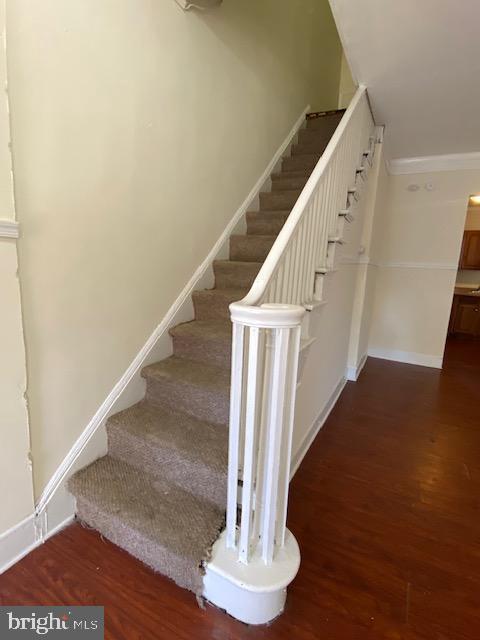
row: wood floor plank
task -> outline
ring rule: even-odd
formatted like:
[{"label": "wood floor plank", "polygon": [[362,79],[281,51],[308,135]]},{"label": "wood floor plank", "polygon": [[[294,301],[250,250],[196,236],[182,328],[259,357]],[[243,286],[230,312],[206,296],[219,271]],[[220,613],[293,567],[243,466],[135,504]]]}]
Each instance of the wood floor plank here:
[{"label": "wood floor plank", "polygon": [[247,627],[209,605],[201,610],[193,595],[177,587],[89,529],[74,523],[0,576],[0,604],[104,604],[107,640],[210,639],[325,640],[475,640],[480,637],[480,362],[480,341],[453,339],[448,342],[443,371],[370,358],[357,384],[349,383],[292,482],[288,525],[297,537],[302,553],[301,571],[290,588],[286,610],[280,618],[266,627]]}]

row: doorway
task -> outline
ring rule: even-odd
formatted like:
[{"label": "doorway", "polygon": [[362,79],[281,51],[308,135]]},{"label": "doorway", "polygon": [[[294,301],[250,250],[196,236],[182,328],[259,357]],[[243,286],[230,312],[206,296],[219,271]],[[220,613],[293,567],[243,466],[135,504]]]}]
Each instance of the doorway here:
[{"label": "doorway", "polygon": [[473,195],[469,198],[462,244],[457,273],[447,338],[447,351],[458,356],[467,353],[470,345],[476,352],[480,343],[480,195]]}]

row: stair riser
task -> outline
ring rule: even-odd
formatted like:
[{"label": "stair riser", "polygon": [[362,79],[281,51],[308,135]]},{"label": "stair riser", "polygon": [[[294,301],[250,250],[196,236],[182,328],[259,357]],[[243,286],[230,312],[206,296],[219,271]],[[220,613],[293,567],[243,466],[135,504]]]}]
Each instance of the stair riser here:
[{"label": "stair riser", "polygon": [[309,170],[313,170],[319,159],[321,155],[312,156],[309,155],[305,156],[294,156],[288,157],[283,159],[282,164],[282,169],[285,171]]},{"label": "stair riser", "polygon": [[274,191],[260,194],[260,209],[270,211],[280,210],[283,211],[292,209],[300,194],[300,190],[286,191],[278,191]]},{"label": "stair riser", "polygon": [[208,363],[225,368],[230,368],[231,360],[231,341],[213,340],[207,340],[192,336],[173,336],[173,347],[175,355],[189,359]]},{"label": "stair riser", "polygon": [[247,222],[247,233],[250,235],[278,235],[284,225],[285,220],[274,220],[270,221],[261,219],[259,220],[252,220]]},{"label": "stair riser", "polygon": [[[111,514],[106,514],[95,505],[77,496],[76,505],[77,516],[88,525],[100,532],[103,536],[135,557],[151,567],[156,571],[173,579],[182,587],[197,592],[200,585],[188,578],[191,573],[190,561],[172,553],[172,552],[126,525],[125,526],[120,513],[117,518],[112,518]],[[170,574],[169,567],[175,567],[176,571],[175,575]],[[179,580],[179,575],[184,576],[184,581]]]},{"label": "stair riser", "polygon": [[308,131],[323,131],[328,134],[328,133],[332,134],[335,130],[339,123],[343,114],[335,114],[335,115],[319,117],[319,118],[308,119],[306,129]]},{"label": "stair riser", "polygon": [[181,381],[174,381],[164,377],[161,381],[147,377],[147,384],[146,399],[153,404],[175,411],[181,411],[193,416],[198,419],[208,421],[215,424],[228,424],[229,410],[229,394],[219,390],[208,389]]},{"label": "stair riser", "polygon": [[326,144],[332,136],[334,132],[337,127],[330,126],[328,127],[325,126],[321,129],[303,129],[298,132],[298,144],[307,144],[311,142],[317,143],[321,141]]},{"label": "stair riser", "polygon": [[266,239],[260,236],[232,236],[230,239],[230,258],[233,260],[251,262],[263,262],[266,258],[274,242],[275,238],[270,238]]},{"label": "stair riser", "polygon": [[220,299],[212,299],[209,295],[204,295],[200,292],[192,296],[193,300],[195,315],[195,319],[200,320],[226,320],[230,319],[229,305],[231,301],[227,301]]},{"label": "stair riser", "polygon": [[158,478],[170,481],[200,498],[205,499],[224,509],[226,502],[226,474],[206,466],[199,461],[185,460],[184,464],[179,463],[179,451],[157,446],[153,443],[149,442],[147,447],[144,439],[138,438],[134,435],[114,425],[107,425],[108,446],[110,455]]},{"label": "stair riser", "polygon": [[215,284],[216,288],[233,289],[249,289],[253,283],[262,264],[248,263],[235,263],[223,262],[221,263],[214,263]]},{"label": "stair riser", "polygon": [[292,178],[288,178],[272,180],[272,191],[293,190],[302,190],[308,180],[309,175],[304,177]]},{"label": "stair riser", "polygon": [[321,139],[317,141],[310,141],[298,144],[292,147],[292,156],[303,155],[310,155],[323,154],[328,142]]}]

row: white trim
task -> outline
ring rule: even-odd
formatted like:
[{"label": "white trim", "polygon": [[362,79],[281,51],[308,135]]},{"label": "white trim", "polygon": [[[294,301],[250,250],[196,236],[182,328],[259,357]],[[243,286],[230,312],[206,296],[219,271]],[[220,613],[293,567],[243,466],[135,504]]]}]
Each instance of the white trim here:
[{"label": "white trim", "polygon": [[300,565],[300,552],[296,539],[290,531],[286,528],[284,545],[278,549],[274,562],[269,565],[265,564],[260,555],[254,555],[247,564],[238,561],[238,553],[233,549],[227,548],[225,529],[213,545],[211,557],[205,568],[203,595],[207,600],[237,619],[247,624],[267,624],[282,613],[286,599],[286,589],[297,573]]},{"label": "white trim", "polygon": [[[280,231],[271,250],[268,254],[259,271],[249,291],[238,304],[254,306],[259,304],[278,268],[279,261],[284,254],[304,215],[306,209],[318,185],[320,180],[327,170],[335,154],[338,145],[353,118],[358,106],[366,97],[366,85],[360,85],[356,92],[354,97],[337,127],[296,202],[286,222]],[[337,242],[337,238],[328,240],[330,242]]]},{"label": "white trim", "polygon": [[378,266],[385,268],[415,269],[422,269],[445,270],[452,270],[457,271],[459,265],[455,263],[438,263],[416,262],[386,262],[381,264]]},{"label": "white trim", "polygon": [[357,381],[366,363],[369,354],[364,354],[356,366],[347,366],[346,377],[348,381]]},{"label": "white trim", "polygon": [[73,520],[73,517],[69,517],[44,535],[41,540],[36,536],[35,516],[32,514],[16,525],[0,535],[0,575],[49,538],[66,526]]},{"label": "white trim", "polygon": [[318,433],[324,424],[340,396],[347,382],[346,376],[342,376],[333,391],[319,415],[314,421],[303,438],[295,453],[292,457],[290,476],[291,479],[295,474]]},{"label": "white trim", "polygon": [[422,262],[397,262],[393,261],[387,262],[374,262],[367,256],[356,257],[354,256],[342,256],[340,261],[342,264],[357,265],[365,265],[386,268],[413,269],[454,270],[452,271],[457,271],[458,267],[458,263],[444,263]]},{"label": "white trim", "polygon": [[368,356],[376,358],[389,360],[404,363],[440,369],[442,368],[443,357],[415,352],[410,352],[398,350],[384,349],[371,347],[368,351]]},{"label": "white trim", "polygon": [[0,237],[5,238],[19,238],[19,223],[15,221],[3,219],[0,219]]},{"label": "white trim", "polygon": [[135,377],[139,374],[141,369],[161,338],[167,333],[169,328],[175,323],[175,319],[186,303],[191,304],[191,295],[201,279],[212,266],[214,260],[221,250],[223,246],[227,244],[230,236],[262,189],[305,121],[306,114],[311,108],[307,105],[265,169],[235,214],[202,263],[197,269],[160,323],[155,329],[110,393],[99,408],[47,484],[40,497],[35,510],[37,515],[41,514],[45,509],[55,493],[64,483],[78,458],[92,438],[115,408],[117,403]]},{"label": "white trim", "polygon": [[339,261],[341,264],[356,265],[363,265],[377,266],[379,265],[371,261],[369,257],[364,255],[358,256],[353,256],[343,255]]},{"label": "white trim", "polygon": [[392,175],[399,175],[423,173],[464,170],[475,170],[480,169],[480,152],[439,155],[418,157],[398,158],[388,161],[387,166],[388,172]]}]

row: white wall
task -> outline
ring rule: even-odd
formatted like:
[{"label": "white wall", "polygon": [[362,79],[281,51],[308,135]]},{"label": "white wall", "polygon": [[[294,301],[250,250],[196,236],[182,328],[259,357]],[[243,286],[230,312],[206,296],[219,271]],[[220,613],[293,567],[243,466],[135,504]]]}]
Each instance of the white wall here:
[{"label": "white wall", "polygon": [[479,13],[477,0],[462,0],[456,3],[433,0],[412,1],[384,0],[366,0],[355,2],[351,0],[330,0],[347,57],[350,62],[355,79],[368,87],[377,124],[386,125],[388,134],[385,144],[387,157],[391,159],[454,153],[476,152],[480,151],[480,128],[478,124],[478,105],[480,101],[480,84],[474,81],[480,75],[480,57],[478,53],[478,25]]},{"label": "white wall", "polygon": [[33,492],[29,453],[28,416],[24,396],[26,385],[25,357],[22,331],[19,286],[17,276],[17,253],[15,240],[0,238],[0,289],[2,305],[0,324],[0,488],[1,497],[0,522],[0,534],[31,514],[33,507]]},{"label": "white wall", "polygon": [[362,263],[364,256],[362,247],[370,248],[372,226],[377,213],[375,205],[382,197],[382,146],[377,144],[375,165],[369,172],[369,177],[359,202],[353,224],[345,223],[343,231],[344,245],[337,247],[338,254],[335,265],[335,270],[327,275],[322,294],[326,304],[310,313],[310,335],[315,341],[308,352],[296,398],[295,425],[293,436],[293,458],[294,466],[305,451],[312,435],[321,424],[335,396],[335,392],[342,388],[346,375],[352,378],[367,351],[368,334],[375,278],[375,268]]},{"label": "white wall", "polygon": [[[480,171],[469,170],[389,176],[388,180],[385,209],[375,228],[375,244],[378,250],[378,277],[370,338],[370,355],[435,366],[441,365],[466,214],[466,207],[469,195],[480,191]],[[419,185],[419,190],[409,191],[409,185]],[[432,185],[432,190],[425,189],[425,185]]]},{"label": "white wall", "polygon": [[[28,413],[24,396],[26,388],[26,373],[19,286],[17,274],[17,253],[16,240],[3,237],[0,230],[0,298],[1,302],[0,323],[0,493],[1,497],[0,520],[0,535],[26,517],[32,512],[33,506],[32,478],[29,457]],[[2,220],[11,222],[15,221],[15,213],[11,174],[11,160],[9,146],[10,136],[7,99],[4,89],[6,85],[4,32],[5,10],[4,2],[0,2],[0,85],[1,89],[0,110],[0,229]]]},{"label": "white wall", "polygon": [[356,256],[351,257],[359,261],[352,316],[348,363],[348,371],[350,379],[356,380],[365,362],[368,351],[369,337],[377,275],[376,254],[376,248],[374,244],[374,230],[383,211],[388,177],[383,156],[383,145],[379,144],[376,151],[374,165],[370,173],[368,189],[365,195],[366,200],[359,247],[360,253]]},{"label": "white wall", "polygon": [[337,107],[341,49],[327,1],[305,0],[289,4],[266,0],[250,3],[226,1],[213,11],[184,13],[174,1],[124,0],[43,0],[8,0],[8,56],[17,209],[23,232],[19,248],[29,379],[28,387],[36,495],[40,493],[72,445],[215,242],[306,105],[318,110]]}]

